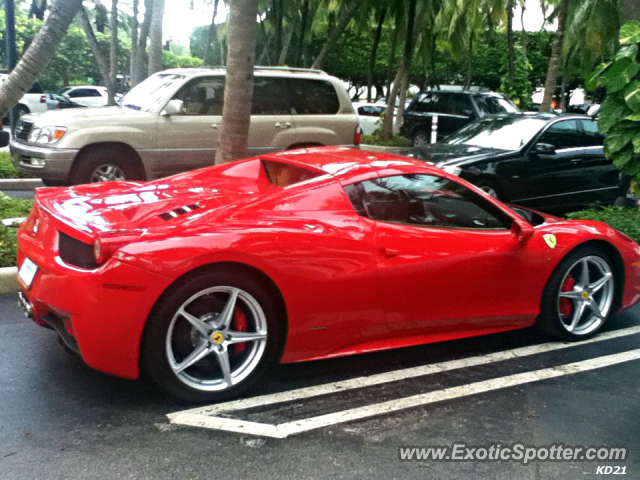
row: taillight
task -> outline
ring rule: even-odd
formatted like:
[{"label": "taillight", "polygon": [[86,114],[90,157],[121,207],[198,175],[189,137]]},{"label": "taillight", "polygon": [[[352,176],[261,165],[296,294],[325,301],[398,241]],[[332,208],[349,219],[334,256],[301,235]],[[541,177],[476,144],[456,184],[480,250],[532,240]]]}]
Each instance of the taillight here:
[{"label": "taillight", "polygon": [[93,247],[96,264],[101,265],[105,263],[121,248],[141,237],[141,233],[135,233],[133,234],[129,234],[114,236],[107,234],[100,234],[96,236]]},{"label": "taillight", "polygon": [[359,146],[361,144],[362,130],[360,126],[361,125],[357,125],[354,136],[354,144],[355,146]]},{"label": "taillight", "polygon": [[47,99],[46,95],[42,95],[40,99],[40,103],[46,103]]}]

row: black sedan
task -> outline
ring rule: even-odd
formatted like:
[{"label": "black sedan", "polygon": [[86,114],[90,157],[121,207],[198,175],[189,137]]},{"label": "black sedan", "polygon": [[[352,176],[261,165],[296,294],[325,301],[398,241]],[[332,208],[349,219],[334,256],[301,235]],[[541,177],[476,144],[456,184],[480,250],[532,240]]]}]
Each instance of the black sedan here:
[{"label": "black sedan", "polygon": [[509,114],[489,116],[472,122],[437,144],[403,149],[399,153],[418,158],[437,165],[475,184],[491,195],[505,201],[545,211],[565,211],[590,205],[595,203],[612,204],[624,201],[629,190],[629,179],[618,171],[603,153],[603,136],[598,132],[596,120],[584,115],[562,115],[546,113],[532,114]]}]

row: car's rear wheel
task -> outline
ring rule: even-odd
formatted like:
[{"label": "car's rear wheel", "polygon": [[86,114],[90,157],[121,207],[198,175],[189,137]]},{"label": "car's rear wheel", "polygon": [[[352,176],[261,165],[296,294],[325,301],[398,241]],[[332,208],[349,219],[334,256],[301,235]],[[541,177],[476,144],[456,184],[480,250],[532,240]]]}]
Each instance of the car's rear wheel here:
[{"label": "car's rear wheel", "polygon": [[140,173],[136,161],[129,155],[116,149],[110,152],[101,150],[93,150],[85,153],[76,162],[71,172],[70,177],[71,184],[80,184],[110,181],[118,181],[141,180],[143,176]]},{"label": "car's rear wheel", "polygon": [[613,312],[617,286],[614,270],[614,265],[609,256],[597,248],[589,246],[577,250],[568,255],[555,270],[546,286],[541,306],[539,325],[546,333],[554,337],[569,340],[580,340],[593,335],[601,329]]},{"label": "car's rear wheel", "polygon": [[142,352],[143,367],[158,384],[170,393],[185,400],[195,402],[212,402],[236,396],[248,388],[263,375],[264,371],[276,358],[279,352],[283,331],[273,293],[259,282],[242,272],[226,269],[194,278],[182,284],[167,295],[154,310],[145,331]]},{"label": "car's rear wheel", "polygon": [[501,196],[499,192],[499,189],[495,183],[489,180],[483,179],[476,181],[475,185],[483,191],[492,197],[500,200]]},{"label": "car's rear wheel", "polygon": [[413,138],[412,137],[413,146],[422,146],[430,144],[430,136],[426,131],[422,130],[418,130],[418,131],[414,133]]}]

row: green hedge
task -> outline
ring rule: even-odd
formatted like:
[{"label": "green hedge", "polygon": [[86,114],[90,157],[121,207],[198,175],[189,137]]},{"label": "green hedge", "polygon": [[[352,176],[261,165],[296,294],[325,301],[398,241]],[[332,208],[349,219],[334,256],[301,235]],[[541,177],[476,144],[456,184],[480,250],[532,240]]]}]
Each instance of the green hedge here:
[{"label": "green hedge", "polygon": [[378,135],[362,135],[361,144],[393,147],[410,147],[412,144],[411,140],[405,137],[401,136],[395,136],[390,139],[384,139]]},{"label": "green hedge", "polygon": [[582,219],[602,221],[608,224],[612,227],[622,232],[640,244],[640,208],[610,207],[602,207],[575,212],[567,214],[567,218],[574,219]]},{"label": "green hedge", "polygon": [[11,161],[10,154],[9,152],[0,152],[0,178],[26,178],[31,177],[27,174],[23,174],[15,169]]},{"label": "green hedge", "polygon": [[[5,227],[0,221],[0,268],[14,266],[16,265],[16,254],[17,248],[16,239],[17,229]],[[8,197],[0,192],[0,219],[16,217],[23,217],[28,215],[32,207],[33,201],[28,199],[12,199]]]}]

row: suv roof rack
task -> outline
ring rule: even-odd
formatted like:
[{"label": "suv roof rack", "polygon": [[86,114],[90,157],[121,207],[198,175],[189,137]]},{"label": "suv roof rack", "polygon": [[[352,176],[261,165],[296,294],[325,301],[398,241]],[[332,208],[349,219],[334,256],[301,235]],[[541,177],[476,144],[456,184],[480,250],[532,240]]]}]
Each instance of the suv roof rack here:
[{"label": "suv roof rack", "polygon": [[325,71],[317,69],[296,67],[282,66],[258,66],[258,65],[253,68],[256,70],[270,70],[283,71],[305,73],[312,73],[326,75]]}]

